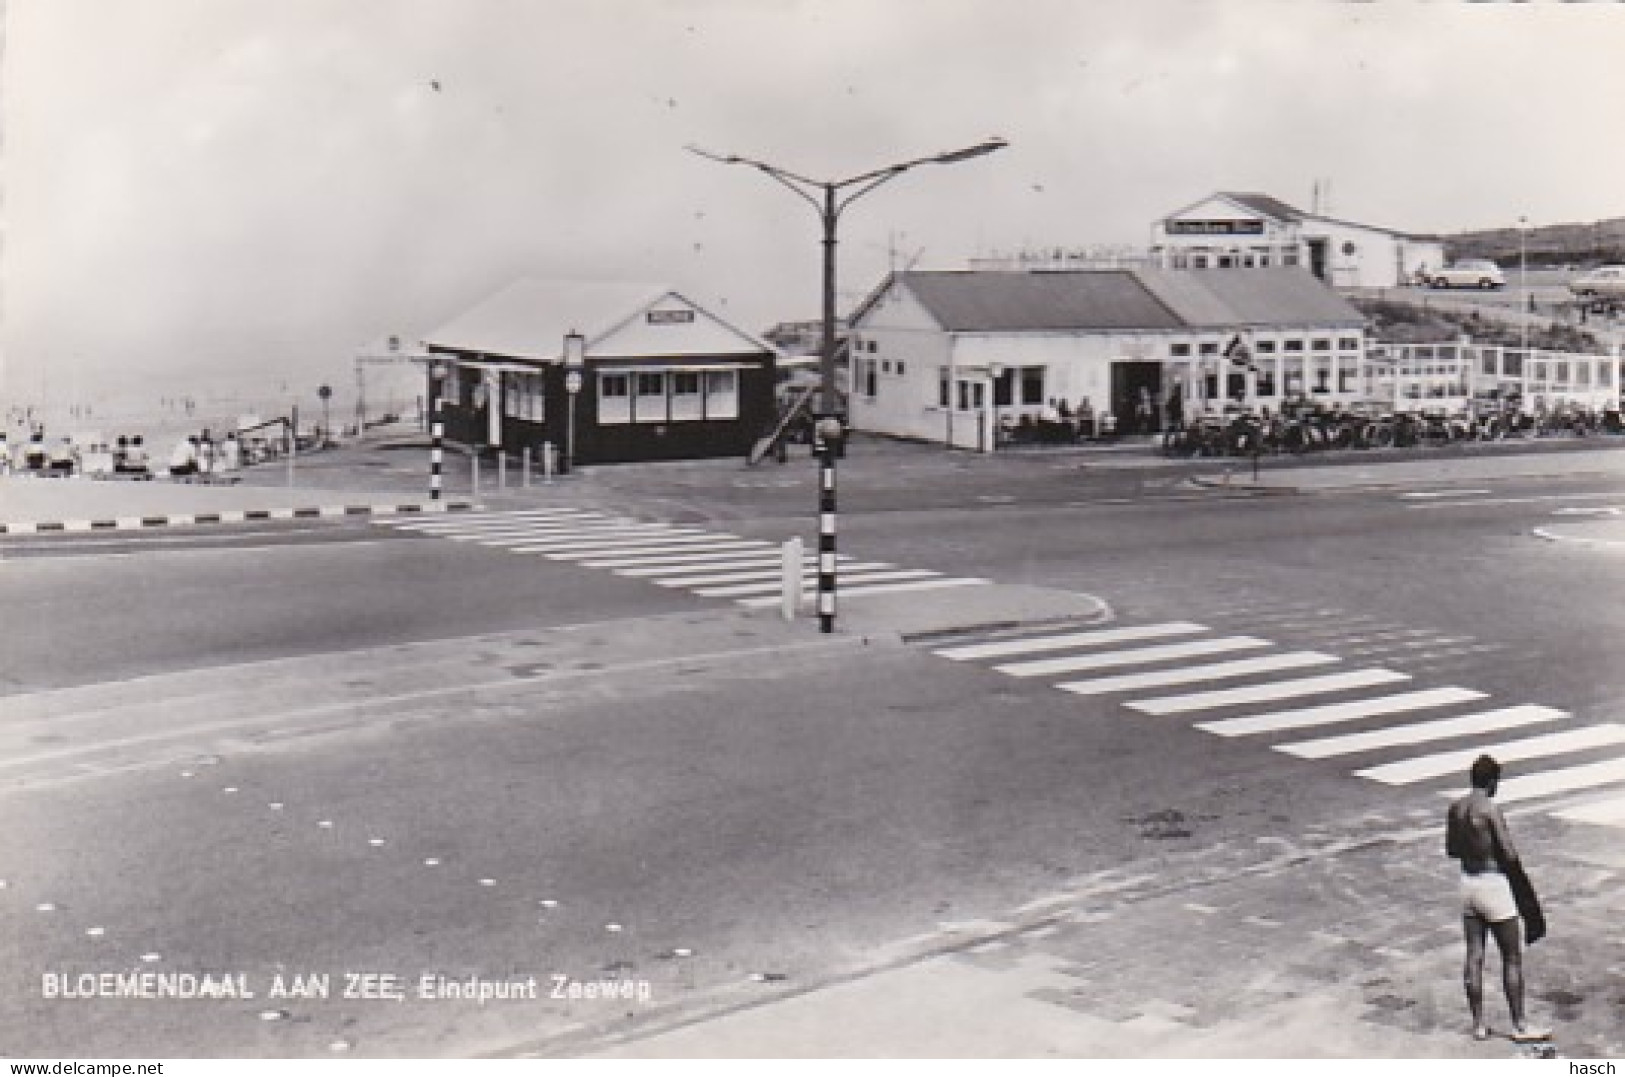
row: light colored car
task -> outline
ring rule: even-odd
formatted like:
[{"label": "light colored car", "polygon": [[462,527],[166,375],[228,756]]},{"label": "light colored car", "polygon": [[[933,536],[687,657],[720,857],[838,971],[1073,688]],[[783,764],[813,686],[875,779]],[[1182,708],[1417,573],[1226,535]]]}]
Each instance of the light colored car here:
[{"label": "light colored car", "polygon": [[1504,287],[1505,280],[1501,270],[1494,262],[1487,260],[1464,260],[1431,272],[1428,277],[1428,282],[1432,288],[1473,288],[1490,289]]},{"label": "light colored car", "polygon": [[1583,273],[1571,279],[1568,283],[1569,288],[1577,297],[1616,300],[1625,300],[1625,265],[1605,265]]}]

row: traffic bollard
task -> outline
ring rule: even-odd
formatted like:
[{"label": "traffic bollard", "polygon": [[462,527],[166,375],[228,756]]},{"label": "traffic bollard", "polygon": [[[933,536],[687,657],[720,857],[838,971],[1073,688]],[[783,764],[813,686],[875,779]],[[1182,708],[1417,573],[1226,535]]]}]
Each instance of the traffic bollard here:
[{"label": "traffic bollard", "polygon": [[784,541],[782,548],[781,604],[783,619],[793,622],[804,595],[804,557],[803,542],[799,536]]}]

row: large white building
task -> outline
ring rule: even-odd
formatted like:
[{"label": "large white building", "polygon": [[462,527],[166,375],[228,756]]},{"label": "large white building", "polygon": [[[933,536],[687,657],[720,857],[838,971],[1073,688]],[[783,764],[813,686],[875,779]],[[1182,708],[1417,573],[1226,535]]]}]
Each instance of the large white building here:
[{"label": "large white building", "polygon": [[[1171,409],[1187,416],[1232,400],[1273,408],[1296,396],[1327,404],[1356,402],[1364,392],[1365,317],[1303,268],[1274,266],[1245,272],[1157,270],[1009,271],[917,271],[892,274],[851,316],[851,421],[856,429],[988,450],[1001,420],[1039,414],[1055,403],[1118,417],[1120,429],[1136,428],[1136,409],[1149,396],[1160,423]],[[1251,363],[1235,362],[1244,350]]]},{"label": "large white building", "polygon": [[1267,194],[1220,192],[1177,210],[1152,224],[1149,248],[1153,262],[1169,269],[1238,268],[1300,266],[1335,288],[1385,288],[1409,282],[1419,268],[1437,268],[1444,263],[1444,243],[1439,238],[1409,234],[1305,212]]}]

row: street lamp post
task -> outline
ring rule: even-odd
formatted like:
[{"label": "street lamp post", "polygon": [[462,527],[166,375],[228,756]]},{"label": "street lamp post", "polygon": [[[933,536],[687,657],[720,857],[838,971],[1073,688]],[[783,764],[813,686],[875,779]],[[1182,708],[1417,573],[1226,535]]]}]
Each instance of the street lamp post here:
[{"label": "street lamp post", "polygon": [[836,361],[835,323],[837,230],[839,217],[848,205],[881,185],[918,166],[930,164],[952,164],[989,154],[1007,146],[1003,138],[992,138],[972,146],[889,165],[837,181],[814,180],[759,160],[732,154],[722,155],[689,145],[690,152],[719,163],[747,165],[761,171],[811,204],[820,216],[823,231],[822,334],[820,357],[821,383],[815,427],[820,468],[820,539],[818,608],[821,632],[832,633],[835,619],[835,462],[844,433],[839,420],[835,383]]},{"label": "street lamp post", "polygon": [[1531,361],[1528,355],[1529,343],[1529,321],[1533,308],[1527,285],[1527,216],[1519,216],[1520,252],[1520,303],[1524,308],[1520,322],[1522,326],[1522,349],[1525,354],[1524,363]]},{"label": "street lamp post", "polygon": [[564,337],[564,355],[565,385],[568,401],[564,472],[572,474],[575,460],[576,401],[582,386],[584,363],[584,336],[573,330]]}]

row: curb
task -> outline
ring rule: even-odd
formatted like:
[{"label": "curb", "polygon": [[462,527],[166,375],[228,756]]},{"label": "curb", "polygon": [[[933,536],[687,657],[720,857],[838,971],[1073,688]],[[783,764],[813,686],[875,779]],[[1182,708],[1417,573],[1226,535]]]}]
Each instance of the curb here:
[{"label": "curb", "polygon": [[991,632],[1009,632],[1072,625],[1095,625],[1111,622],[1115,615],[1109,603],[1095,596],[1090,596],[1097,606],[1091,613],[1067,614],[1027,619],[1013,618],[982,622],[971,622],[944,627],[897,632],[899,640],[906,644],[932,643],[952,639],[956,637]]},{"label": "curb", "polygon": [[328,505],[189,513],[0,523],[0,535],[146,530],[164,527],[238,523],[257,521],[440,513],[472,510],[476,505],[471,500],[440,503],[424,502]]}]

